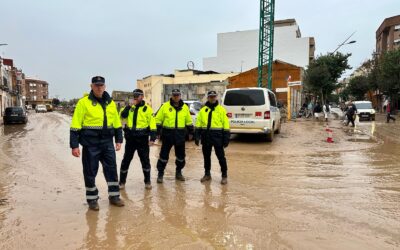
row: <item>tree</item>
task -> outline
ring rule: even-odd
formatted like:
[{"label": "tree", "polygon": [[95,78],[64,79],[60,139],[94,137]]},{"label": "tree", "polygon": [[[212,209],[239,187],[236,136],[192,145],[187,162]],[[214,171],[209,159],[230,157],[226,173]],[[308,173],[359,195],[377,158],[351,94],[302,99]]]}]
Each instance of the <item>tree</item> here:
[{"label": "tree", "polygon": [[367,76],[357,76],[351,79],[347,88],[347,94],[351,95],[353,97],[357,100],[364,100],[365,98],[365,94],[371,89],[370,87],[369,80]]},{"label": "tree", "polygon": [[61,105],[60,104],[60,100],[56,98],[53,98],[52,101],[52,105],[57,106]]},{"label": "tree", "polygon": [[352,54],[343,54],[339,52],[333,54],[322,55],[318,57],[318,58],[311,62],[309,66],[305,72],[305,76],[304,81],[306,90],[316,95],[320,95],[323,101],[338,87],[337,82],[338,80],[345,71],[346,70],[351,68],[348,63],[348,59]]},{"label": "tree", "polygon": [[400,89],[400,49],[389,51],[382,55],[377,66],[378,74],[377,78],[378,80],[378,86],[380,90],[391,97],[395,96],[399,93]]}]

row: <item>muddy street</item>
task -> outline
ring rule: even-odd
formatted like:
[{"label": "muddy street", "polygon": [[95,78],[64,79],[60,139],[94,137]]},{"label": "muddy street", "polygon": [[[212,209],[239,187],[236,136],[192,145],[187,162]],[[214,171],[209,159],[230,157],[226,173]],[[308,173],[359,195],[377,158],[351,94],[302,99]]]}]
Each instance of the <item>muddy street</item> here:
[{"label": "muddy street", "polygon": [[[298,121],[284,124],[282,133],[275,137],[274,143],[267,143],[257,138],[245,136],[234,136],[227,150],[229,183],[225,186],[220,185],[220,173],[217,158],[213,155],[212,171],[213,181],[207,185],[199,182],[203,174],[203,161],[200,147],[191,142],[186,145],[187,163],[183,173],[187,179],[184,183],[175,181],[175,158],[172,152],[166,171],[165,181],[161,185],[156,183],[156,164],[160,147],[156,145],[151,148],[152,179],[153,189],[145,191],[140,163],[136,154],[131,166],[126,187],[120,194],[127,204],[124,208],[109,207],[107,196],[107,185],[100,170],[96,181],[100,192],[100,212],[89,211],[86,203],[81,160],[71,156],[69,145],[69,131],[70,117],[59,113],[30,114],[28,125],[0,126],[0,249],[7,249],[358,249],[400,249],[400,134],[399,125],[380,122],[357,123],[356,128],[344,128],[337,120],[329,123],[334,132],[334,144],[325,143],[326,135],[324,124],[310,121]],[[119,169],[124,150],[117,152],[117,164]]]}]

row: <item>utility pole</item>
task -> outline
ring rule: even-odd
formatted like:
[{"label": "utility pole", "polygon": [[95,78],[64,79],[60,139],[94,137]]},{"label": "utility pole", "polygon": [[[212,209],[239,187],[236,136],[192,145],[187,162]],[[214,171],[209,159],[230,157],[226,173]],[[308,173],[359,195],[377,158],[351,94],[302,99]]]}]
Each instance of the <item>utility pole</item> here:
[{"label": "utility pole", "polygon": [[[260,0],[260,18],[259,41],[258,64],[258,87],[263,87],[267,86],[269,90],[272,89],[272,74],[273,54],[274,32],[274,20],[275,4],[275,0]],[[267,65],[267,71],[263,68]]]}]

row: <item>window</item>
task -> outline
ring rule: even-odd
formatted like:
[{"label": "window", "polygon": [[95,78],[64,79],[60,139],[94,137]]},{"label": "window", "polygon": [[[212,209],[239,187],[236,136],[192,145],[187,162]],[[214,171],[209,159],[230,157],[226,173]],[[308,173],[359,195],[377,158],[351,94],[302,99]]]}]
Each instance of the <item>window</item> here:
[{"label": "window", "polygon": [[400,24],[398,25],[397,25],[394,27],[395,31],[399,31],[400,29]]},{"label": "window", "polygon": [[372,104],[369,102],[365,102],[367,103],[355,103],[357,109],[373,109]]},{"label": "window", "polygon": [[270,101],[270,105],[274,107],[275,107],[277,106],[275,96],[273,93],[268,91],[268,93]]},{"label": "window", "polygon": [[224,102],[225,105],[230,106],[257,106],[264,105],[265,103],[265,99],[263,90],[259,90],[255,89],[251,90],[246,89],[242,89],[240,90],[235,90],[227,91]]}]

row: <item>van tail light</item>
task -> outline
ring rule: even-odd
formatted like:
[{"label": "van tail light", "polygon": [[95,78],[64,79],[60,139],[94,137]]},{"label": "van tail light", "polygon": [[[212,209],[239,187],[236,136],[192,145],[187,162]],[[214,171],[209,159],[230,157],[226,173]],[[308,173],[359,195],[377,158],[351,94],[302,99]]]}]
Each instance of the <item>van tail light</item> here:
[{"label": "van tail light", "polygon": [[227,113],[227,117],[229,118],[232,118],[232,113]]},{"label": "van tail light", "polygon": [[255,116],[258,117],[262,117],[262,112],[255,112]]},{"label": "van tail light", "polygon": [[270,111],[265,111],[264,114],[264,119],[270,119]]}]

